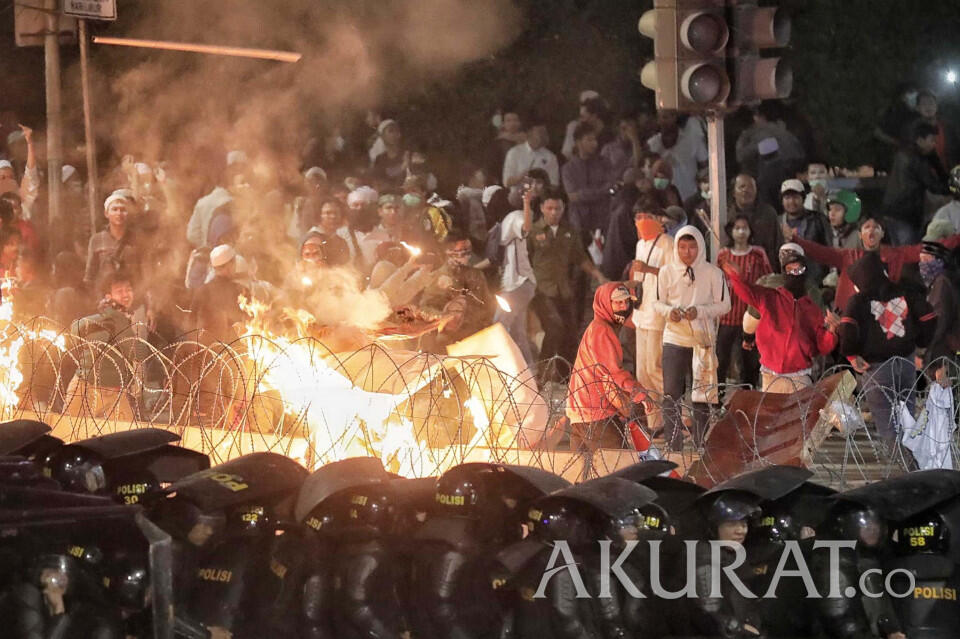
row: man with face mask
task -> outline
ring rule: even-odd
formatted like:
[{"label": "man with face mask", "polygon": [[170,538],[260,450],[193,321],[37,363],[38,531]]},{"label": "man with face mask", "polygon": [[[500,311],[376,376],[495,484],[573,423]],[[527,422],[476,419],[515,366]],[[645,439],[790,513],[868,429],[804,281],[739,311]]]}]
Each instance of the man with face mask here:
[{"label": "man with face mask", "polygon": [[836,347],[839,318],[830,312],[825,319],[823,312],[806,293],[806,259],[801,253],[788,252],[782,264],[785,282],[781,288],[768,288],[745,281],[741,277],[740,268],[733,262],[724,263],[723,268],[729,277],[734,293],[742,300],[760,311],[761,316],[756,332],[756,346],[760,357],[763,392],[790,393],[812,385],[813,358],[829,353]]},{"label": "man with face mask", "polygon": [[[665,230],[658,218],[660,214],[659,200],[648,197],[641,197],[634,206],[636,231],[639,239],[636,246],[635,258],[631,266],[631,280],[640,282],[640,305],[634,312],[631,320],[636,328],[636,358],[635,362],[637,377],[643,387],[656,394],[663,395],[662,349],[665,320],[655,309],[658,275],[661,268],[673,259],[673,239]],[[662,428],[662,412],[655,408],[647,414],[648,427],[654,432]]]},{"label": "man with face mask", "polygon": [[960,296],[956,271],[950,252],[941,243],[925,241],[921,252],[919,266],[921,278],[928,292],[927,299],[937,316],[937,325],[931,341],[920,362],[929,376],[939,381],[946,382],[948,377],[947,363],[957,361],[957,355],[960,351]]},{"label": "man with face mask", "polygon": [[[735,177],[732,200],[728,209],[728,219],[733,219],[738,215],[745,215],[749,220],[753,232],[752,243],[764,248],[771,264],[776,265],[778,248],[784,240],[776,212],[769,204],[758,200],[757,181],[750,174],[741,173]],[[722,238],[725,243],[727,238]]]},{"label": "man with face mask", "polygon": [[806,210],[813,211],[817,211],[823,214],[827,214],[828,199],[828,182],[829,174],[827,166],[823,161],[810,161],[807,166],[806,180],[810,190],[805,197],[803,205]]},{"label": "man with face mask", "polygon": [[683,206],[687,214],[689,220],[698,222],[697,226],[704,232],[706,226],[702,218],[710,219],[711,199],[710,180],[708,171],[703,169],[698,173],[697,180],[697,185],[698,189],[696,193],[684,201]]},{"label": "man with face mask", "polygon": [[634,404],[645,402],[647,393],[632,375],[623,368],[623,352],[618,335],[620,327],[626,323],[634,307],[634,296],[626,286],[619,282],[609,282],[600,286],[595,293],[593,305],[594,318],[588,326],[581,340],[573,370],[570,377],[566,414],[571,422],[571,449],[622,448],[625,440],[623,425],[632,413]]},{"label": "man with face mask", "polygon": [[491,323],[495,304],[487,286],[486,279],[482,271],[469,265],[472,252],[471,240],[462,230],[455,228],[446,236],[444,247],[446,262],[435,272],[436,278],[425,288],[420,301],[420,311],[425,317],[450,318],[437,333],[424,337],[423,351],[445,353],[446,346],[475,333]]}]

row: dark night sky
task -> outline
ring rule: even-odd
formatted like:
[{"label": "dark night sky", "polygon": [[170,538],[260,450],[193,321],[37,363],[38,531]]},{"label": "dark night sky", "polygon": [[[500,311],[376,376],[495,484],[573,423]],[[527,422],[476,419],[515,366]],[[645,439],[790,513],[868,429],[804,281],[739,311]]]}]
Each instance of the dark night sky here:
[{"label": "dark night sky", "polygon": [[[788,56],[796,66],[795,102],[821,129],[834,163],[856,163],[855,149],[869,130],[896,83],[909,77],[938,91],[947,112],[957,101],[957,89],[942,82],[943,71],[954,64],[960,71],[960,3],[955,0],[924,0],[921,4],[896,0],[786,0],[780,4],[794,10],[794,34]],[[651,3],[616,0],[514,0],[525,16],[522,35],[498,54],[465,67],[461,72],[396,102],[397,108],[415,108],[423,122],[431,122],[431,109],[472,109],[484,112],[473,121],[478,121],[505,97],[557,116],[558,123],[572,114],[575,96],[582,88],[595,88],[608,97],[616,109],[647,95],[633,74],[651,50],[650,42],[636,33],[636,20]],[[4,67],[0,79],[0,108],[13,108],[30,124],[41,124],[43,108],[43,57],[41,48],[18,49],[13,43],[13,0],[0,0],[0,53]],[[98,31],[124,36],[138,19],[143,9],[160,0],[120,0],[118,23],[94,27]],[[132,58],[94,46],[94,61],[102,69]],[[65,69],[72,70],[77,60],[77,46],[62,47]],[[67,93],[77,83],[66,79]],[[475,91],[468,99],[458,96]]]}]

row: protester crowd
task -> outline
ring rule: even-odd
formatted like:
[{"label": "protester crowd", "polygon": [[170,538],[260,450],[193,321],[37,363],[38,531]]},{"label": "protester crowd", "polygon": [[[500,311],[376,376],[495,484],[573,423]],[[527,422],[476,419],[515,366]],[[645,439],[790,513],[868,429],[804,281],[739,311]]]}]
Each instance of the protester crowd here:
[{"label": "protester crowd", "polygon": [[[48,316],[80,338],[104,340],[128,333],[162,345],[188,339],[213,344],[233,342],[246,320],[239,299],[257,299],[273,309],[301,308],[324,326],[338,290],[378,291],[392,324],[411,327],[408,347],[436,353],[495,322],[502,324],[542,384],[569,382],[568,416],[584,442],[598,443],[597,423],[630,418],[638,401],[647,409],[648,426],[679,449],[687,430],[698,443],[726,385],[751,386],[769,392],[791,392],[809,385],[831,364],[846,363],[860,375],[879,434],[892,440],[897,422],[889,389],[910,406],[919,366],[947,385],[943,358],[955,359],[960,343],[956,318],[960,276],[952,250],[960,243],[960,168],[953,128],[938,116],[935,94],[906,87],[879,121],[876,137],[890,147],[890,171],[877,206],[866,206],[853,190],[830,188],[836,173],[776,103],[762,103],[736,141],[725,229],[712,228],[705,128],[702,118],[642,107],[614,115],[601,95],[585,90],[563,140],[553,145],[545,124],[505,108],[494,118],[489,145],[465,161],[458,188],[441,187],[430,160],[399,119],[369,113],[366,131],[347,140],[339,128],[331,139],[310,139],[300,156],[302,173],[294,181],[262,166],[269,161],[254,149],[223,149],[220,174],[195,198],[183,174],[161,159],[129,155],[95,178],[103,194],[103,218],[94,229],[86,212],[84,170],[63,166],[61,228],[41,224],[45,177],[38,168],[31,129],[23,127],[8,134],[0,170],[0,274],[20,319]],[[89,381],[95,358],[81,362],[73,383]],[[689,392],[693,409],[686,417],[681,402]],[[123,379],[98,384],[114,389]]]}]

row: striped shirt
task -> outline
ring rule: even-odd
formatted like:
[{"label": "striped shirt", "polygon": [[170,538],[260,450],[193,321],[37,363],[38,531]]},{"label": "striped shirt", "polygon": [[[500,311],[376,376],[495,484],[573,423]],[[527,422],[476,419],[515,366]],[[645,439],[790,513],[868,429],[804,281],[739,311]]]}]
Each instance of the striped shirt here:
[{"label": "striped shirt", "polygon": [[[772,269],[764,249],[757,246],[751,246],[746,253],[741,255],[735,254],[731,248],[722,248],[718,254],[717,263],[720,268],[726,263],[733,263],[739,267],[741,274],[741,279],[746,282],[753,283],[766,274],[772,273]],[[742,324],[743,315],[748,306],[739,296],[733,295],[731,301],[731,310],[721,318],[720,324],[738,326]],[[728,287],[730,286],[728,277]]]}]

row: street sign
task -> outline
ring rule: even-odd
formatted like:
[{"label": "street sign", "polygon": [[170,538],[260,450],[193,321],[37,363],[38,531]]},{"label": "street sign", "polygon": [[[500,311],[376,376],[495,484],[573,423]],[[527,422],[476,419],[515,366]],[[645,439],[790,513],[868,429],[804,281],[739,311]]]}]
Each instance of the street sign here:
[{"label": "street sign", "polygon": [[80,18],[96,20],[116,20],[117,16],[116,0],[63,0],[63,13],[72,16]]}]

